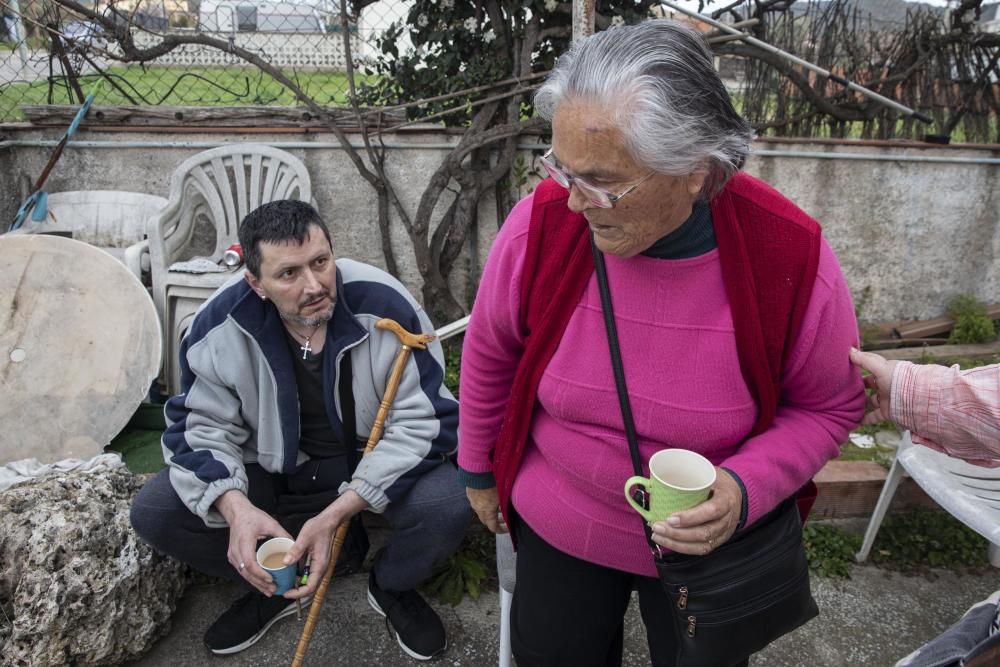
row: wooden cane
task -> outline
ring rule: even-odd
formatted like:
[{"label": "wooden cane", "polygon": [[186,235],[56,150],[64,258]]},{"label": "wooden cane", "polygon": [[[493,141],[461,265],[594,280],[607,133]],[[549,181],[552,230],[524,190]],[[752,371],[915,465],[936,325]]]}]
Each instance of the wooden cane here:
[{"label": "wooden cane", "polygon": [[[374,325],[378,329],[394,332],[400,342],[400,349],[397,355],[376,417],[363,453],[364,457],[373,450],[382,436],[384,424],[396,394],[412,350],[417,349],[424,350],[436,336],[428,334],[413,334],[407,331],[392,319],[381,319]],[[301,667],[315,628],[326,593],[349,528],[350,521],[343,521],[337,530],[331,548],[330,558],[320,583],[314,595],[305,625],[299,639],[292,663],[292,667]]]}]

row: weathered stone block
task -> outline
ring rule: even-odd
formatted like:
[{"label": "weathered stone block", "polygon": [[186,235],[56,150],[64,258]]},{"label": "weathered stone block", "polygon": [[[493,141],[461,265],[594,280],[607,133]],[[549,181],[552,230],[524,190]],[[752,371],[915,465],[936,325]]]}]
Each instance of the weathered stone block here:
[{"label": "weathered stone block", "polygon": [[140,540],[129,524],[129,505],[144,481],[123,468],[110,471],[53,475],[16,486],[0,494],[0,626],[0,661],[4,665],[115,665],[141,654],[170,629],[170,620],[186,582],[183,565],[158,554]]}]

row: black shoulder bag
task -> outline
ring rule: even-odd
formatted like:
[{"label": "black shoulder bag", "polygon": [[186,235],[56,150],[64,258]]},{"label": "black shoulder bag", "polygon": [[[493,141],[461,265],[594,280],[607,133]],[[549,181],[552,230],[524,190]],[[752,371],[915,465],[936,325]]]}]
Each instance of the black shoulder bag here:
[{"label": "black shoulder bag", "polygon": [[[801,524],[794,497],[790,497],[748,529],[742,531],[704,557],[663,552],[653,540],[650,526],[641,519],[663,589],[672,603],[673,632],[677,639],[677,665],[684,667],[728,667],[739,663],[774,640],[807,622],[819,613],[810,591],[808,565],[802,542]],[[634,472],[641,476],[643,472],[624,375],[603,255],[590,236],[615,381]],[[635,500],[648,509],[648,493],[637,486]]]}]

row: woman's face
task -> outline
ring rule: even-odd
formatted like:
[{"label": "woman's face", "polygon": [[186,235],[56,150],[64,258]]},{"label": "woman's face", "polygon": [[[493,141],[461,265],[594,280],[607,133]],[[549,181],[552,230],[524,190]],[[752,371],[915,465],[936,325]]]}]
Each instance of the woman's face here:
[{"label": "woman's face", "polygon": [[[616,203],[613,209],[603,209],[595,206],[574,186],[570,187],[569,209],[585,216],[593,232],[597,246],[602,252],[622,257],[631,257],[643,252],[664,236],[679,227],[689,217],[707,173],[700,170],[687,176],[653,175]],[[602,107],[585,101],[568,101],[559,106],[553,117],[553,159],[568,175],[581,178],[616,195],[647,175],[650,170],[636,163],[626,148],[621,132],[608,119]]]}]

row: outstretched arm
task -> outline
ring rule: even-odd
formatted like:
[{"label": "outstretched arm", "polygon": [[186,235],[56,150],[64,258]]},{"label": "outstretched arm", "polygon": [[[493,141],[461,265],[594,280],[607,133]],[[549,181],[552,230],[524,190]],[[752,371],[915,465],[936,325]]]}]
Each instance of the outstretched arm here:
[{"label": "outstretched arm", "polygon": [[874,390],[873,409],[866,415],[865,422],[870,423],[891,419],[900,426],[912,431],[916,442],[977,465],[1000,468],[1000,364],[962,371],[958,366],[946,367],[933,364],[919,365],[908,362],[890,361],[876,354],[851,350],[851,362],[872,374],[866,377],[866,383]]}]

